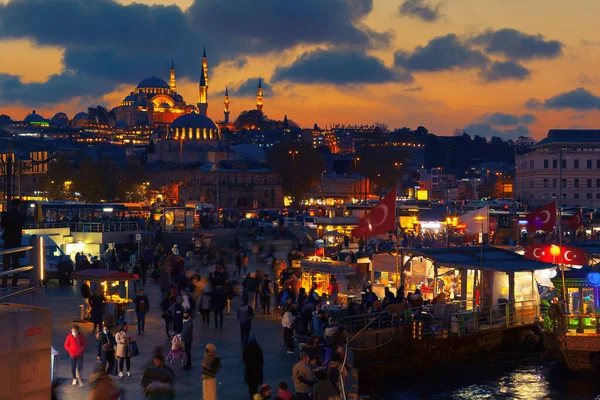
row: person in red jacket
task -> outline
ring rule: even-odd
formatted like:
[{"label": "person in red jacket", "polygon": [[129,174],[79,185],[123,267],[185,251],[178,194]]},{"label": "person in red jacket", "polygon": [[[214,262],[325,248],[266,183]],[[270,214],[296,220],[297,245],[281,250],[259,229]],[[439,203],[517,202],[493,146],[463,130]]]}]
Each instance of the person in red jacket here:
[{"label": "person in red jacket", "polygon": [[64,345],[65,350],[68,352],[71,362],[71,368],[73,381],[71,385],[77,385],[78,379],[80,387],[83,385],[82,378],[83,360],[83,356],[86,346],[86,339],[79,331],[79,327],[75,324],[71,329],[71,333],[66,338]]}]

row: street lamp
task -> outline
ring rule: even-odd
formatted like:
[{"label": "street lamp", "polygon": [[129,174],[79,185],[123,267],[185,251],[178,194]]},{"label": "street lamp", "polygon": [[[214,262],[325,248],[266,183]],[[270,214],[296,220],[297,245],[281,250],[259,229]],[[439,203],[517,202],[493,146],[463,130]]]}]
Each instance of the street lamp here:
[{"label": "street lamp", "polygon": [[[358,203],[357,192],[356,188],[356,184],[357,166],[357,162],[360,161],[360,157],[356,157],[354,160],[354,176],[355,174],[353,186],[354,190],[354,197],[357,198],[357,205]],[[359,181],[359,186],[360,184],[360,179]]]},{"label": "street lamp", "polygon": [[293,176],[292,179],[293,186],[292,195],[292,200],[294,208],[295,210],[295,204],[296,200],[295,195],[295,183],[296,179],[295,170],[295,156],[300,152],[297,150],[291,150],[288,152],[292,157],[292,164],[293,162],[292,169]]}]

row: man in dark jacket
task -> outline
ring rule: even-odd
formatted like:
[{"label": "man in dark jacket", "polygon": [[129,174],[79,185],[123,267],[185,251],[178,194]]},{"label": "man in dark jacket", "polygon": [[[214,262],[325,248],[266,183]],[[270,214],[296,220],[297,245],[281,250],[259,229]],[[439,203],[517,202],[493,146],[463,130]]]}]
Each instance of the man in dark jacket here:
[{"label": "man in dark jacket", "polygon": [[249,343],[243,348],[243,360],[245,367],[245,381],[248,386],[248,389],[251,400],[258,391],[258,387],[263,381],[263,370],[264,362],[263,351],[256,341],[255,337],[251,337]]},{"label": "man in dark jacket", "polygon": [[[10,203],[10,207],[8,211],[2,213],[2,217],[0,222],[0,226],[3,230],[2,238],[4,242],[4,249],[10,249],[20,247],[22,238],[22,230],[25,223],[25,217],[20,211],[21,201],[18,199],[13,199]],[[11,268],[19,268],[19,259],[22,255],[21,252],[3,255],[3,270],[6,271]],[[2,287],[6,287],[8,277],[5,275],[2,280]],[[16,275],[13,275],[12,282],[12,286],[17,286],[17,279]]]},{"label": "man in dark jacket", "polygon": [[115,363],[115,351],[116,341],[113,334],[110,331],[108,327],[104,324],[103,330],[96,335],[97,343],[97,360],[104,364],[106,373],[116,375],[116,369],[114,372],[113,370]]},{"label": "man in dark jacket", "polygon": [[175,333],[178,334],[182,333],[183,325],[183,320],[184,308],[182,304],[183,300],[181,296],[178,296],[176,302],[172,307],[173,323],[172,328]]},{"label": "man in dark jacket", "polygon": [[184,345],[186,357],[186,364],[184,367],[184,369],[188,370],[192,368],[191,359],[191,349],[193,338],[193,323],[188,312],[185,312],[183,317],[182,338]]},{"label": "man in dark jacket", "polygon": [[136,317],[137,315],[138,329],[138,334],[141,335],[145,332],[145,318],[146,314],[149,310],[149,301],[148,297],[144,294],[144,290],[140,289],[137,296],[134,298]]},{"label": "man in dark jacket", "polygon": [[210,305],[214,315],[215,324],[215,328],[223,329],[223,314],[227,301],[227,297],[223,287],[219,285],[213,291],[211,295],[210,301]]}]

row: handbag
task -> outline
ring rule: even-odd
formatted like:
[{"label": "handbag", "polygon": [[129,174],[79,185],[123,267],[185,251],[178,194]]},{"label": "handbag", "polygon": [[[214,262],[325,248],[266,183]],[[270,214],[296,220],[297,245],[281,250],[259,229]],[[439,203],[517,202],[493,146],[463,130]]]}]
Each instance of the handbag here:
[{"label": "handbag", "polygon": [[139,355],[140,354],[138,346],[136,341],[132,341],[129,345],[129,357],[135,357]]}]

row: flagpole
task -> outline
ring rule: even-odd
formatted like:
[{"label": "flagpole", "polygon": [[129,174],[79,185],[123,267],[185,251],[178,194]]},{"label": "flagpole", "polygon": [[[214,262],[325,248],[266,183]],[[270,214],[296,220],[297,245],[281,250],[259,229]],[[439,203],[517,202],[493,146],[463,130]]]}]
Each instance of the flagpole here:
[{"label": "flagpole", "polygon": [[[559,248],[562,253],[562,214],[561,209],[562,191],[563,159],[563,152],[562,145],[559,149],[559,194],[558,198],[555,202],[556,209],[557,225],[557,229],[559,244]],[[559,268],[561,269],[561,273],[563,301],[563,309],[568,313],[569,311],[568,302],[566,294],[564,267],[562,264],[559,264]]]}]

